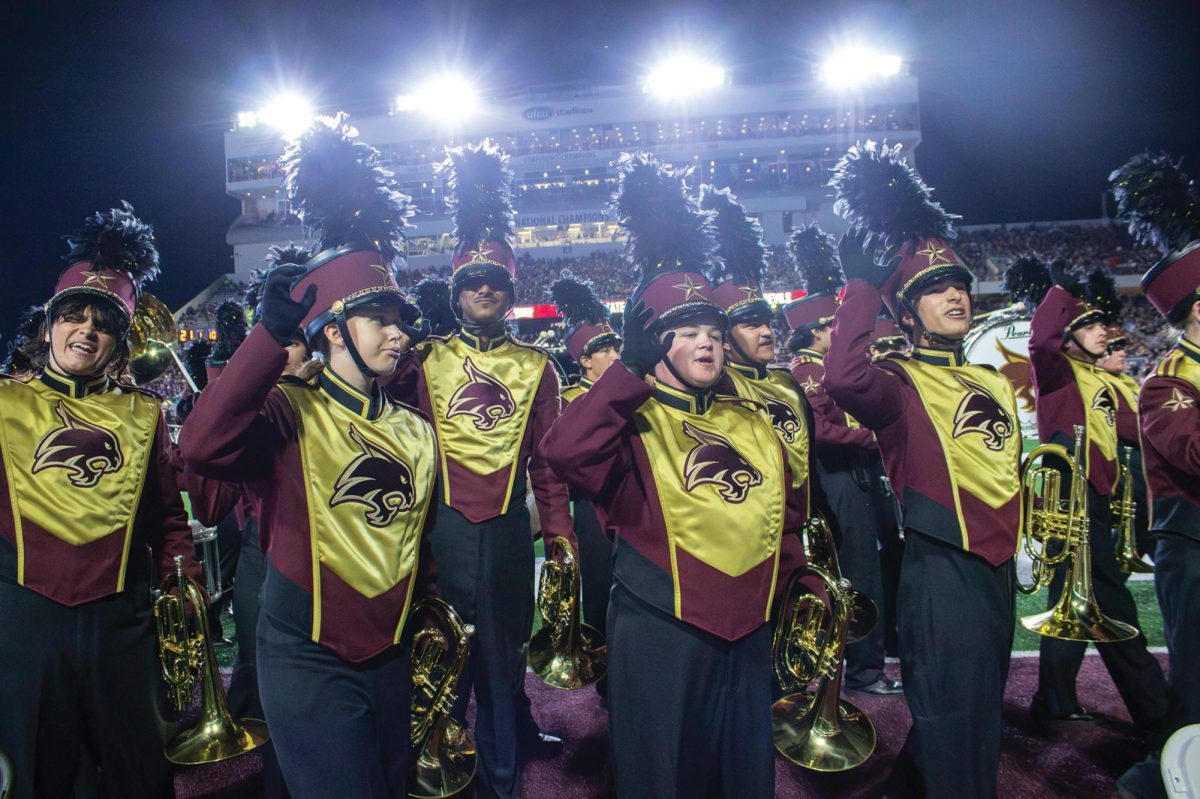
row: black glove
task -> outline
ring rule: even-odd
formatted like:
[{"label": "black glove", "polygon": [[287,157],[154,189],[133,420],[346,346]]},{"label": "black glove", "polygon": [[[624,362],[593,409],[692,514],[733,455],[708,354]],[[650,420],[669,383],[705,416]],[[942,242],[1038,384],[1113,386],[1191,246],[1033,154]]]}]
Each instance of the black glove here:
[{"label": "black glove", "polygon": [[627,302],[624,312],[623,343],[621,354],[621,362],[633,373],[640,378],[652,372],[659,361],[663,360],[669,350],[675,334],[670,332],[660,341],[657,335],[645,328],[652,315],[652,311],[640,300],[631,307]]},{"label": "black glove", "polygon": [[199,392],[190,392],[183,395],[178,401],[175,407],[176,423],[180,425],[184,424],[194,408],[195,402],[199,395]]},{"label": "black glove", "polygon": [[864,244],[869,233],[864,229],[846,231],[839,240],[838,251],[841,268],[847,280],[856,279],[864,280],[878,290],[894,270],[897,261],[894,260],[885,265],[878,264],[873,257],[873,252],[864,251]]},{"label": "black glove", "polygon": [[1074,296],[1080,296],[1083,284],[1079,275],[1072,271],[1067,261],[1061,258],[1056,258],[1049,264],[1049,275],[1052,282]]},{"label": "black glove", "polygon": [[416,326],[400,325],[400,329],[409,338],[409,351],[428,338],[432,331],[432,327],[428,319],[422,318],[417,321]]},{"label": "black glove", "polygon": [[272,268],[266,276],[262,290],[262,297],[259,315],[259,321],[280,345],[286,347],[293,341],[293,335],[316,300],[317,289],[316,285],[310,285],[300,301],[293,300],[290,295],[293,283],[306,272],[305,267],[295,264],[284,264]]}]

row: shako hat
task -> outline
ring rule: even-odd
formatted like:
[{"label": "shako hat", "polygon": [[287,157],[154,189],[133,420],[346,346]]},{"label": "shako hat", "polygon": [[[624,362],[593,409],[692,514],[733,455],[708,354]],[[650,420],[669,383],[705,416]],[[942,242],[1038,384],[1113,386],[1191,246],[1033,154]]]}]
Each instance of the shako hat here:
[{"label": "shako hat", "polygon": [[789,329],[810,331],[831,324],[838,305],[838,296],[844,285],[844,279],[832,237],[824,232],[815,222],[809,225],[796,229],[789,239],[789,251],[795,269],[800,275],[807,295],[783,306],[782,315]]}]

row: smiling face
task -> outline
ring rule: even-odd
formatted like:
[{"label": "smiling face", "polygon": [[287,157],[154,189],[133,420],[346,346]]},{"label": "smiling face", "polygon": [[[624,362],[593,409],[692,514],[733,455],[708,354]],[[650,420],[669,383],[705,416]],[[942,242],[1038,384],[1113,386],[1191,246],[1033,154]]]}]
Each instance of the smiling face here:
[{"label": "smiling face", "polygon": [[47,334],[53,366],[67,375],[85,377],[101,374],[108,365],[116,349],[117,334],[108,315],[92,304],[61,303],[54,310],[54,319]]},{"label": "smiling face", "polygon": [[[916,308],[927,333],[955,340],[961,340],[970,329],[972,318],[972,303],[967,284],[961,279],[948,277],[931,284],[916,300]],[[904,321],[909,327],[919,331],[910,314],[904,314]]]},{"label": "smiling face", "polygon": [[741,354],[750,360],[750,365],[766,366],[775,358],[775,336],[769,321],[737,322],[730,327],[728,339],[725,343],[726,356],[733,360],[741,360]]},{"label": "smiling face", "polygon": [[[724,329],[722,325],[702,319],[669,328],[666,332],[673,332],[674,336],[667,358],[679,376],[691,386],[702,389],[711,387],[721,375],[724,358]],[[659,362],[655,368],[655,377],[668,385],[685,391],[689,386],[681,384],[665,363]]]},{"label": "smiling face", "polygon": [[458,299],[464,318],[469,322],[476,325],[488,325],[501,321],[512,307],[513,294],[498,283],[495,288],[485,276],[465,282],[459,292]]}]

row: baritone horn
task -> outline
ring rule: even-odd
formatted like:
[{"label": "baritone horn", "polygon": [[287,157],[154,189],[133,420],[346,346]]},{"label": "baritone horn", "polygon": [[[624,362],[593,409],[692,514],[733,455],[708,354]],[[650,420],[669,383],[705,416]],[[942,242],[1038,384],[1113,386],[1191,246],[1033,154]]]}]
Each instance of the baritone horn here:
[{"label": "baritone horn", "polygon": [[[221,761],[252,751],[269,740],[267,725],[263,720],[248,718],[234,719],[228,707],[209,631],[205,597],[199,585],[183,572],[183,558],[176,556],[175,572],[166,577],[153,607],[158,635],[160,660],[171,706],[181,712],[191,706],[194,684],[198,674],[201,681],[200,719],[195,726],[177,735],[166,747],[165,754],[168,761],[182,765],[196,765]],[[193,612],[189,620],[186,603],[192,604]]]},{"label": "baritone horn", "polygon": [[144,385],[161,377],[174,365],[179,368],[186,382],[194,393],[199,391],[189,372],[181,362],[176,351],[179,335],[178,328],[169,309],[154,295],[143,292],[139,294],[130,328],[128,341],[129,353],[128,371],[135,385]]},{"label": "baritone horn", "polygon": [[562,551],[561,562],[552,558],[548,548],[538,588],[537,605],[543,619],[543,627],[529,640],[528,659],[530,667],[537,677],[553,687],[571,690],[581,688],[598,681],[605,674],[607,649],[603,635],[596,629],[580,621],[580,572],[573,548],[564,537],[554,537],[551,547]]},{"label": "baritone horn", "polygon": [[[806,544],[806,552],[809,563],[820,568],[835,580],[841,580],[842,576],[837,550],[829,524],[821,514],[816,513],[809,519],[804,528]],[[865,638],[877,626],[879,614],[877,606],[870,598],[848,586],[850,606],[850,613],[847,632],[847,643],[854,643]]]},{"label": "baritone horn", "polygon": [[1138,554],[1136,547],[1136,509],[1132,471],[1130,467],[1132,452],[1132,447],[1126,445],[1123,449],[1124,461],[1119,463],[1118,484],[1121,488],[1119,499],[1115,498],[1111,504],[1113,518],[1118,531],[1117,561],[1120,572],[1125,574],[1140,573],[1153,573],[1153,567]]},{"label": "baritone horn", "polygon": [[471,638],[475,633],[474,626],[463,622],[455,610],[440,598],[426,597],[412,607],[411,616],[413,625],[420,623],[413,636],[411,654],[413,689],[411,704],[411,740],[413,756],[408,795],[417,799],[443,799],[461,792],[472,781],[476,768],[475,744],[468,730],[449,715],[457,699],[456,692],[469,655]]},{"label": "baritone horn", "polygon": [[[1086,470],[1084,464],[1084,427],[1076,425],[1074,455],[1058,444],[1042,444],[1027,455],[1022,468],[1021,485],[1024,514],[1018,541],[1018,553],[1023,548],[1032,561],[1032,582],[1025,586],[1018,577],[1017,586],[1022,593],[1032,594],[1051,583],[1056,566],[1065,566],[1067,570],[1062,594],[1050,610],[1021,618],[1021,623],[1027,629],[1050,638],[1097,643],[1115,642],[1135,637],[1139,631],[1131,625],[1104,617],[1096,601],[1092,583]],[[1049,456],[1066,464],[1066,474],[1070,479],[1069,498],[1063,501],[1061,491],[1062,471],[1043,462]]]},{"label": "baritone horn", "polygon": [[[791,576],[772,641],[774,666],[783,690],[791,692],[772,705],[772,723],[775,748],[790,761],[805,768],[821,772],[847,771],[860,765],[870,757],[876,747],[876,732],[870,720],[862,710],[850,701],[840,698],[844,653],[856,593],[845,578],[836,578],[820,566],[810,565]],[[802,580],[805,576],[815,577],[824,588],[827,599],[812,591]],[[815,678],[814,690],[804,690]]]}]

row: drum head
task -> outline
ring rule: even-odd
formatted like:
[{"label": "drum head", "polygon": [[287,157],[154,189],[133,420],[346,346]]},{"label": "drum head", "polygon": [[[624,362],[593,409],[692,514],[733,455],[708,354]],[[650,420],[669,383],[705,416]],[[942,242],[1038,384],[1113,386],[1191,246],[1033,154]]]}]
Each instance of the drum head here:
[{"label": "drum head", "polygon": [[964,354],[968,362],[983,365],[991,365],[1008,378],[1016,392],[1020,427],[1023,439],[1036,441],[1038,437],[1035,412],[1033,379],[1028,350],[1028,341],[1030,333],[1030,319],[1023,315],[1001,312],[990,317],[971,330],[964,343]]}]

